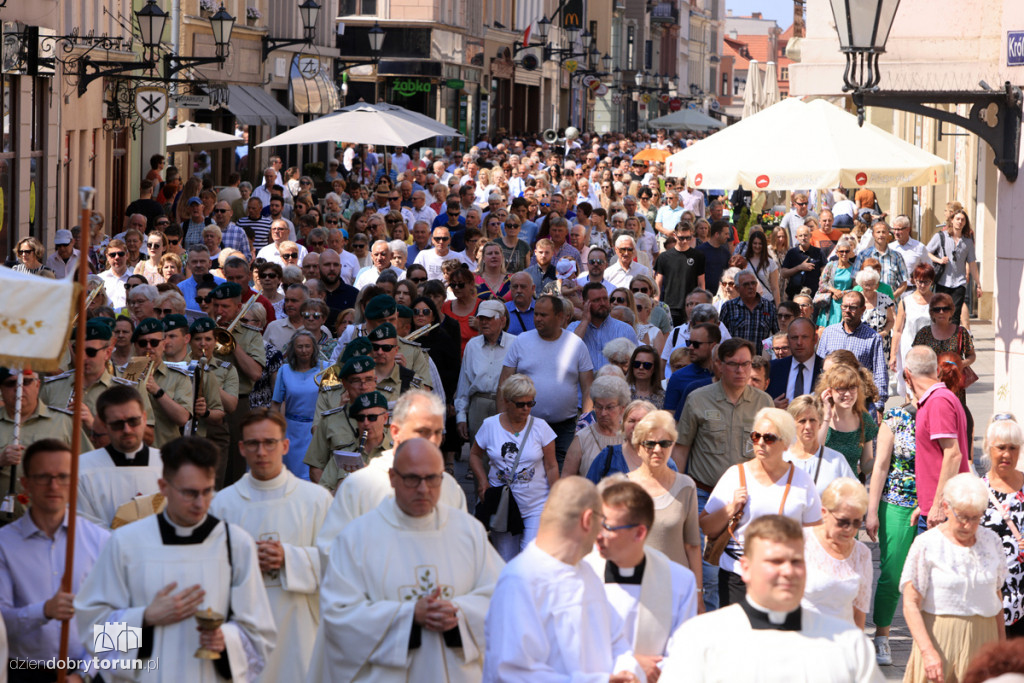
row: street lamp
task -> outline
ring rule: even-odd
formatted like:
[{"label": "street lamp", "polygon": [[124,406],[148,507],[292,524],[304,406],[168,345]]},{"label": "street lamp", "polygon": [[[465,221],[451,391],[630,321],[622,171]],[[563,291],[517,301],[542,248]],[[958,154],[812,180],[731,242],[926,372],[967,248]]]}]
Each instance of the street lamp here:
[{"label": "street lamp", "polygon": [[217,57],[223,59],[228,53],[233,26],[236,20],[225,9],[222,3],[220,8],[210,19],[216,50]]},{"label": "street lamp", "polygon": [[159,46],[167,19],[169,15],[157,4],[156,0],[148,0],[146,5],[134,13],[138,22],[141,39],[146,52],[145,56],[151,56]]},{"label": "street lamp", "polygon": [[580,36],[581,42],[584,52],[587,52],[590,48],[593,36],[587,30],[583,30]]},{"label": "street lamp", "polygon": [[[612,70],[612,64],[613,60],[611,56],[606,53],[601,59],[603,67],[603,72],[610,73]],[[615,71],[618,71],[617,67]]]},{"label": "street lamp", "polygon": [[386,32],[380,27],[379,22],[375,21],[374,25],[368,32],[368,38],[371,52],[372,52],[379,57],[379,52],[381,51]]},{"label": "street lamp", "polygon": [[[262,60],[266,61],[271,52],[285,47],[297,45],[310,45],[316,40],[316,23],[321,6],[313,0],[306,0],[297,6],[303,26],[303,37],[296,39],[280,39],[266,35],[261,38],[262,50]],[[221,11],[210,20],[215,20],[220,13],[224,11],[222,4]]]},{"label": "street lamp", "polygon": [[846,53],[846,69],[844,73],[844,91],[872,89],[876,88],[880,79],[878,68],[879,55],[885,52],[885,46],[900,0],[830,0],[842,52]]},{"label": "street lamp", "polygon": [[635,83],[638,88],[643,86],[644,82],[644,73],[638,70],[635,74],[634,79]]},{"label": "street lamp", "polygon": [[315,38],[316,28],[316,23],[321,6],[316,3],[315,0],[304,0],[306,1],[299,5],[300,16],[303,24],[304,34],[308,42],[312,43]]}]

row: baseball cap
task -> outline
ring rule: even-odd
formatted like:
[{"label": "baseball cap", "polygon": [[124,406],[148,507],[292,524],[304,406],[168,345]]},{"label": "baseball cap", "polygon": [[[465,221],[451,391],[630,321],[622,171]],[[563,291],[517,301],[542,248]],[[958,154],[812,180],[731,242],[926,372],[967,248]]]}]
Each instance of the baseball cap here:
[{"label": "baseball cap", "polygon": [[59,246],[71,244],[73,240],[73,235],[70,230],[63,229],[56,231],[54,242],[55,246]]},{"label": "baseball cap", "polygon": [[506,311],[505,307],[498,301],[493,299],[480,302],[476,315],[479,317],[501,317]]}]

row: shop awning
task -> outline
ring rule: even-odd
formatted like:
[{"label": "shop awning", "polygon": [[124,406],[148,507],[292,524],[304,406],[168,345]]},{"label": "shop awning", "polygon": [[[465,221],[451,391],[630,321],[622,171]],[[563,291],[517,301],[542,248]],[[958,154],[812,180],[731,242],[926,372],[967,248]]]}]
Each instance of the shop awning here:
[{"label": "shop awning", "polygon": [[293,110],[298,114],[311,114],[324,115],[329,114],[340,108],[341,104],[336,88],[331,81],[326,69],[320,67],[311,75],[302,73],[297,55],[292,61],[290,86]]},{"label": "shop awning", "polygon": [[294,126],[299,123],[297,117],[280,104],[268,93],[261,88],[255,86],[235,85],[228,85],[229,97],[227,107],[240,123],[248,125],[267,125]]}]

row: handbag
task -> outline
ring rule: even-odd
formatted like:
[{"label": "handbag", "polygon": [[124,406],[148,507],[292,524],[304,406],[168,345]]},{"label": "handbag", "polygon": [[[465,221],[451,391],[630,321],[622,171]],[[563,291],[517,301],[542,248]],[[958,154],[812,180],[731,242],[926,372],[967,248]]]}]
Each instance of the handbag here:
[{"label": "handbag", "polygon": [[[1009,529],[1015,541],[1018,553],[1018,557],[1024,555],[1024,539],[1004,507],[998,501],[993,494],[992,489],[986,486],[989,499],[991,504],[1000,515]],[[986,476],[986,484],[988,483]]]},{"label": "handbag", "polygon": [[[979,377],[971,366],[965,366],[962,371],[963,377],[963,388],[966,389],[978,381]],[[961,358],[964,358],[964,346],[965,344],[964,337],[966,330],[961,326],[958,331],[958,351]]]},{"label": "handbag", "polygon": [[[730,519],[724,531],[713,539],[708,536],[703,555],[703,560],[716,567],[730,540],[736,540],[735,533],[740,524],[744,506],[737,510]],[[780,515],[784,513],[784,506],[790,490],[795,467],[791,462],[786,484],[779,510]],[[746,488],[745,471],[743,464],[739,464],[739,474],[741,488]]]},{"label": "handbag", "polygon": [[[933,262],[932,265],[934,270],[933,287],[937,286],[941,279],[948,264],[938,264]],[[946,257],[945,240],[946,235],[944,231],[940,230],[938,233],[940,242],[939,251],[936,255],[942,257]]]},{"label": "handbag", "polygon": [[[489,531],[498,532],[522,533],[523,524],[521,515],[508,483],[498,487],[489,487],[485,493],[484,498],[477,505],[475,515]],[[517,454],[511,469],[513,478],[515,477],[523,450],[533,426],[534,418],[530,416],[517,450]]]}]

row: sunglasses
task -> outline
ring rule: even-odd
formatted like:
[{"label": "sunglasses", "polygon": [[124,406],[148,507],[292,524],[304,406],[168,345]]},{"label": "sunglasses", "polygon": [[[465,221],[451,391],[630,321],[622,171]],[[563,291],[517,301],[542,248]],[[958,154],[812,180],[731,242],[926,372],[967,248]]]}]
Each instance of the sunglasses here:
[{"label": "sunglasses", "polygon": [[276,273],[272,272],[265,272],[267,273],[262,273],[257,276],[261,279],[270,279],[275,278],[277,277]]},{"label": "sunglasses", "polygon": [[391,224],[398,224],[404,222],[400,219],[386,219],[386,223]]},{"label": "sunglasses", "polygon": [[651,362],[633,361],[632,366],[635,369],[640,369],[651,370],[655,363]]},{"label": "sunglasses", "polygon": [[180,239],[174,239],[168,238],[168,243],[171,245],[178,245],[180,241]]},{"label": "sunglasses", "polygon": [[466,287],[469,283],[465,282],[453,282],[449,284],[452,289],[462,289]]},{"label": "sunglasses", "polygon": [[339,220],[335,219],[328,219],[324,222],[326,222],[326,224],[339,224]]},{"label": "sunglasses", "polygon": [[373,351],[378,352],[389,353],[397,347],[397,344],[392,344],[374,343],[371,344]]},{"label": "sunglasses", "polygon": [[712,343],[708,341],[703,342],[690,339],[687,339],[686,342],[687,347],[698,348],[698,349],[703,345],[709,345]]},{"label": "sunglasses", "polygon": [[310,241],[308,242],[309,246],[314,248],[323,246],[326,244],[322,241]]},{"label": "sunglasses", "polygon": [[[3,382],[0,386],[5,389],[15,389],[17,386],[17,382],[16,378]],[[25,377],[23,380],[23,386],[28,386],[37,381],[38,381],[36,377]]]},{"label": "sunglasses", "polygon": [[511,401],[511,402],[515,407],[520,409],[527,408],[533,408],[536,404],[536,400],[531,400],[529,401],[521,401],[523,402]]},{"label": "sunglasses", "polygon": [[616,249],[618,252],[627,253],[631,253],[635,250],[631,247],[621,247]]},{"label": "sunglasses", "polygon": [[646,440],[641,442],[641,445],[648,450],[653,450],[657,446],[664,450],[666,450],[672,447],[674,443],[672,440]]},{"label": "sunglasses", "polygon": [[164,341],[161,339],[139,339],[134,343],[140,348],[156,348]]},{"label": "sunglasses", "polygon": [[18,255],[25,255],[34,254],[36,250],[30,249],[26,249],[28,250],[18,250]]},{"label": "sunglasses", "polygon": [[950,312],[952,309],[952,307],[946,306],[940,306],[938,307],[932,307],[930,310],[931,313],[935,313]]},{"label": "sunglasses", "polygon": [[646,288],[637,288],[635,289],[634,289],[629,290],[635,294],[638,293],[649,294],[650,289]]},{"label": "sunglasses", "polygon": [[807,206],[808,204],[808,202],[795,202],[794,204],[797,206]]},{"label": "sunglasses", "polygon": [[387,413],[376,413],[372,414],[362,413],[355,417],[357,422],[377,422],[378,419],[384,417],[386,420]]},{"label": "sunglasses", "polygon": [[323,317],[322,313],[316,312],[307,311],[302,313],[301,316],[305,319],[309,320],[320,319]]},{"label": "sunglasses", "polygon": [[222,209],[216,208],[212,211],[215,213],[226,213],[230,210],[228,209]]},{"label": "sunglasses", "polygon": [[204,303],[208,304],[213,301],[213,297],[208,295],[206,296],[198,296],[198,294],[195,298],[198,303]]},{"label": "sunglasses", "polygon": [[836,516],[834,512],[828,509],[829,514],[832,516],[836,523],[836,526],[841,529],[852,528],[859,528],[862,520],[858,518],[853,519],[847,518],[843,518]]},{"label": "sunglasses", "polygon": [[606,263],[604,260],[600,259],[590,259],[589,261],[588,259],[588,264],[592,266],[597,266],[602,265]]},{"label": "sunglasses", "polygon": [[450,237],[438,236],[432,238],[434,242],[441,243],[445,243],[450,241]]},{"label": "sunglasses", "polygon": [[427,280],[428,279],[425,277],[414,278],[410,277],[406,279],[418,285],[421,284]]},{"label": "sunglasses", "polygon": [[[126,254],[126,252],[120,251],[111,251],[106,254],[110,258],[115,258],[124,257]],[[30,253],[34,253],[32,252],[19,251],[19,254]]]},{"label": "sunglasses", "polygon": [[143,420],[142,416],[136,416],[130,418],[119,420],[113,420],[106,423],[108,427],[111,431],[119,432],[124,430],[126,426],[136,428],[142,424]]},{"label": "sunglasses", "polygon": [[148,250],[149,249],[159,249],[163,248],[163,244],[159,242],[155,242],[157,243],[147,243]]},{"label": "sunglasses", "polygon": [[417,316],[423,316],[432,315],[431,309],[424,308],[422,309],[414,309],[413,314]]},{"label": "sunglasses", "polygon": [[734,282],[732,281],[723,281],[725,280],[721,281],[721,285],[722,285],[726,287],[730,287],[734,286]]},{"label": "sunglasses", "polygon": [[293,259],[297,260],[298,258],[298,253],[282,253],[281,256],[282,259],[286,259],[291,260]]},{"label": "sunglasses", "polygon": [[779,441],[779,435],[771,433],[764,433],[764,434],[751,430],[750,435],[751,442],[756,444],[759,440],[763,440],[766,445],[772,445]]},{"label": "sunglasses", "polygon": [[615,304],[627,304],[627,300],[623,297],[613,297],[609,299],[610,303]]},{"label": "sunglasses", "polygon": [[96,348],[86,347],[83,349],[87,357],[92,358],[96,357],[100,353],[106,348]]}]

